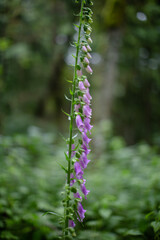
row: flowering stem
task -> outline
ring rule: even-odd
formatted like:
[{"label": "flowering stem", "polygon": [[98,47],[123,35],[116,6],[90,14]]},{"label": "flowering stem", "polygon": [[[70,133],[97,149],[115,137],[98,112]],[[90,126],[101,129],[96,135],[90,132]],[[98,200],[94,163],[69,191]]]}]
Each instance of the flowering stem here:
[{"label": "flowering stem", "polygon": [[67,179],[67,185],[68,187],[66,197],[66,201],[65,220],[65,227],[64,240],[66,240],[68,235],[69,219],[69,215],[70,197],[70,183],[71,167],[71,163],[72,145],[73,125],[74,115],[74,107],[75,103],[74,102],[75,98],[75,94],[77,75],[77,67],[79,54],[80,44],[81,34],[82,22],[83,12],[84,0],[82,0],[81,3],[80,19],[78,35],[78,40],[76,46],[75,67],[74,65],[74,75],[72,85],[72,97],[71,104],[70,117],[69,136],[69,150],[68,152],[69,156],[68,160]]}]

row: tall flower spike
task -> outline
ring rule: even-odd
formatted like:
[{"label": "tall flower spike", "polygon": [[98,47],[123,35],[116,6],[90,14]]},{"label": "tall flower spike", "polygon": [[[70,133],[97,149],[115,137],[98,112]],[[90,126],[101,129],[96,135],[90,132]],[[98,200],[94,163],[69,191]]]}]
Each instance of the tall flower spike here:
[{"label": "tall flower spike", "polygon": [[[92,11],[89,7],[89,5],[92,5],[92,0],[82,0],[76,2],[81,2],[80,20],[78,28],[78,38],[75,44],[76,49],[74,69],[74,75],[72,83],[72,89],[70,90],[71,96],[71,108],[69,118],[70,123],[69,126],[69,139],[67,139],[68,147],[68,151],[66,157],[68,167],[64,168],[67,173],[67,182],[65,188],[66,192],[64,201],[63,201],[65,209],[64,212],[64,219],[65,225],[63,232],[64,234],[63,239],[65,240],[70,239],[76,225],[75,222],[75,217],[77,217],[78,221],[82,222],[85,217],[86,210],[83,209],[82,202],[82,196],[83,196],[86,200],[86,197],[90,191],[86,189],[86,181],[84,178],[84,171],[87,167],[89,162],[88,155],[90,152],[89,144],[91,140],[88,136],[92,129],[91,120],[92,111],[91,106],[91,100],[92,98],[89,90],[90,84],[86,76],[82,75],[85,69],[87,73],[92,74],[93,72],[89,61],[92,57],[90,53],[92,50],[89,44],[91,44],[92,40],[90,36],[92,29],[91,25],[92,21]],[[77,139],[76,134],[73,138],[74,120],[77,127],[78,132],[77,134],[79,138]],[[81,189],[82,195],[81,197],[79,192]],[[71,190],[74,193],[71,197]],[[75,215],[72,213],[75,212]]]}]

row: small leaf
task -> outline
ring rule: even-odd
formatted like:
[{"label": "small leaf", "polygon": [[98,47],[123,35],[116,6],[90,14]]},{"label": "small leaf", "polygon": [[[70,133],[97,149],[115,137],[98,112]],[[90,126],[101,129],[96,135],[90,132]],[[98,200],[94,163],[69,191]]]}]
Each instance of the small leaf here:
[{"label": "small leaf", "polygon": [[73,24],[75,27],[79,28],[79,25],[75,24]]},{"label": "small leaf", "polygon": [[69,117],[71,116],[62,109],[61,110],[62,112]]},{"label": "small leaf", "polygon": [[56,215],[57,216],[62,216],[54,212],[48,211],[44,213],[43,214],[42,216],[44,216],[48,214]]},{"label": "small leaf", "polygon": [[65,95],[64,95],[67,100],[70,101],[72,100],[70,99]]}]

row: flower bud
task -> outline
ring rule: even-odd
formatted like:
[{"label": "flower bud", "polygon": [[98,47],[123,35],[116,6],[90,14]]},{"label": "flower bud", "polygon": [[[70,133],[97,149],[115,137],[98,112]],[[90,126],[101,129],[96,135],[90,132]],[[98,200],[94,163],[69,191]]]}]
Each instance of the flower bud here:
[{"label": "flower bud", "polygon": [[91,48],[88,44],[87,46],[87,51],[89,52],[93,50]]},{"label": "flower bud", "polygon": [[87,48],[84,46],[82,46],[82,50],[83,52],[87,52]]},{"label": "flower bud", "polygon": [[87,58],[90,59],[93,57],[89,54],[91,53],[87,53]]},{"label": "flower bud", "polygon": [[88,43],[93,43],[92,39],[90,37],[87,39]]},{"label": "flower bud", "polygon": [[92,74],[93,72],[92,68],[88,65],[86,68],[85,68],[88,73]]},{"label": "flower bud", "polygon": [[89,61],[87,57],[84,58],[84,63],[89,64]]}]

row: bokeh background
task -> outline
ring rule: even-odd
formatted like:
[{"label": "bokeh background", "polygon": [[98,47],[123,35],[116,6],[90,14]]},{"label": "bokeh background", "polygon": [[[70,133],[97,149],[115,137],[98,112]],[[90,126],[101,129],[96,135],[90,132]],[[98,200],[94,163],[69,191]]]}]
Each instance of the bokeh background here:
[{"label": "bokeh background", "polygon": [[[76,227],[77,235],[76,239],[83,240],[93,239],[106,240],[160,240],[160,173],[160,81],[159,77],[160,69],[160,0],[95,0],[93,8],[93,22],[92,67],[95,73],[90,77],[91,87],[93,115],[92,122],[94,126],[92,133],[92,152],[90,156],[91,162],[85,174],[87,181],[87,188],[91,191],[83,205],[87,210],[83,227],[78,222]],[[68,120],[62,110],[69,112],[70,106],[64,95],[69,96],[69,90],[70,84],[66,81],[72,79],[73,73],[73,54],[75,50],[71,44],[77,34],[72,23],[77,23],[78,20],[74,13],[78,13],[80,5],[71,0],[0,0],[0,166],[0,239],[35,240],[42,240],[57,239],[61,232],[61,227],[57,216],[50,214],[42,216],[45,211],[53,211],[63,215],[62,196],[65,174],[58,164],[66,164],[64,154],[66,146],[62,136],[68,137]]]}]

